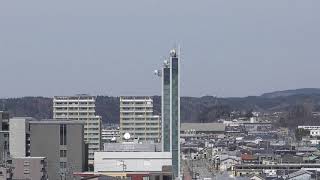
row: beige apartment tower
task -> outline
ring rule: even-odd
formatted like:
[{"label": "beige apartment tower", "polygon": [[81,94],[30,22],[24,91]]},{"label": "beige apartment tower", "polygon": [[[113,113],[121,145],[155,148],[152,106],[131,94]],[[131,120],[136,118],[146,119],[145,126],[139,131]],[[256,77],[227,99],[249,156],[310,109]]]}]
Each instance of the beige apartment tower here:
[{"label": "beige apartment tower", "polygon": [[160,142],[161,138],[161,119],[159,115],[154,115],[153,106],[153,98],[146,96],[121,96],[120,99],[120,140],[124,141],[123,137],[125,133],[129,133],[131,135],[131,139],[137,139],[141,142],[145,143]]},{"label": "beige apartment tower", "polygon": [[101,116],[97,116],[95,113],[95,97],[87,95],[78,95],[74,96],[57,96],[53,98],[53,119],[59,119],[78,120],[84,123],[84,140],[88,145],[88,149],[89,153],[88,156],[89,164],[93,164],[94,156],[94,152],[99,151],[102,146],[101,143],[101,130],[102,120]]}]

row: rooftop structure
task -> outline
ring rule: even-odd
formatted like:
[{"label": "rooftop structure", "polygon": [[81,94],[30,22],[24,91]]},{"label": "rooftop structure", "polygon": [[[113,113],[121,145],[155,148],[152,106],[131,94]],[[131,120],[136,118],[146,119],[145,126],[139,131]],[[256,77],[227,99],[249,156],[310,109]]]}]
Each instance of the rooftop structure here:
[{"label": "rooftop structure", "polygon": [[104,151],[107,152],[160,152],[161,150],[161,145],[160,143],[152,144],[146,144],[128,143],[105,143],[104,146]]}]

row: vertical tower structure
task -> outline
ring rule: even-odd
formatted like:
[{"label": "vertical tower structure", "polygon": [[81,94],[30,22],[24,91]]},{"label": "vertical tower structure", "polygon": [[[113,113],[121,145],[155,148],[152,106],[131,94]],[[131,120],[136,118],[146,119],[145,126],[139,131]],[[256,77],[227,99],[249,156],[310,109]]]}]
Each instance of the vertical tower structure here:
[{"label": "vertical tower structure", "polygon": [[172,163],[173,177],[180,178],[180,70],[179,66],[180,64],[179,54],[174,49],[170,51],[170,55],[169,60],[165,60],[162,72],[162,127],[163,131],[162,135],[163,151],[172,153]]}]

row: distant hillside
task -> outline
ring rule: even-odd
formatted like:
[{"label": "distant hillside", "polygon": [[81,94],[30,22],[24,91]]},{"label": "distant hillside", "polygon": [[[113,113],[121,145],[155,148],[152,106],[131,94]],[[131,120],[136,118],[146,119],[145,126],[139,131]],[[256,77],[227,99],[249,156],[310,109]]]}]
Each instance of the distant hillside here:
[{"label": "distant hillside", "polygon": [[[228,118],[231,111],[240,111],[244,114],[252,111],[271,112],[276,112],[281,111],[288,112],[288,117],[283,123],[288,126],[293,126],[299,123],[313,123],[311,122],[304,121],[306,115],[310,114],[311,111],[320,111],[320,89],[300,89],[296,90],[289,90],[263,94],[262,96],[252,96],[241,98],[217,98],[212,96],[196,97],[181,97],[181,122],[213,122],[221,118]],[[10,112],[12,116],[30,116],[39,119],[48,118],[52,118],[52,99],[44,97],[24,97],[20,98],[0,99],[0,110],[6,109]],[[96,114],[102,116],[104,123],[119,123],[119,97],[103,96],[97,96],[96,103]],[[154,96],[154,111],[157,115],[161,113],[161,96]],[[294,118],[299,116],[300,119]]]},{"label": "distant hillside", "polygon": [[279,91],[268,93],[263,94],[262,97],[268,98],[283,97],[297,95],[319,95],[320,93],[320,89],[316,88],[305,88],[301,89],[291,90]]}]

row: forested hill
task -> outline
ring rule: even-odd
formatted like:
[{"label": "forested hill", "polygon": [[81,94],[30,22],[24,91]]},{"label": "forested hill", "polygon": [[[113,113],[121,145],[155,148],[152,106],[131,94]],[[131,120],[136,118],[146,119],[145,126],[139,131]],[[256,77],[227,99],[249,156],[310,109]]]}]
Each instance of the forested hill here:
[{"label": "forested hill", "polygon": [[[181,97],[181,122],[213,122],[220,118],[228,117],[231,111],[240,111],[244,112],[255,111],[269,112],[284,111],[290,112],[291,110],[300,112],[299,107],[305,108],[307,103],[308,111],[320,111],[320,89],[300,89],[298,90],[293,90],[270,93],[259,96],[252,96],[241,98],[218,98],[210,96],[198,97]],[[52,99],[44,97],[24,97],[18,98],[0,99],[0,110],[8,110],[11,114],[11,116],[31,116],[39,119],[48,118],[52,118]],[[119,97],[103,96],[97,96],[96,103],[96,114],[103,116],[103,123],[119,123]],[[153,96],[155,113],[160,114],[161,110],[161,96]]]}]

